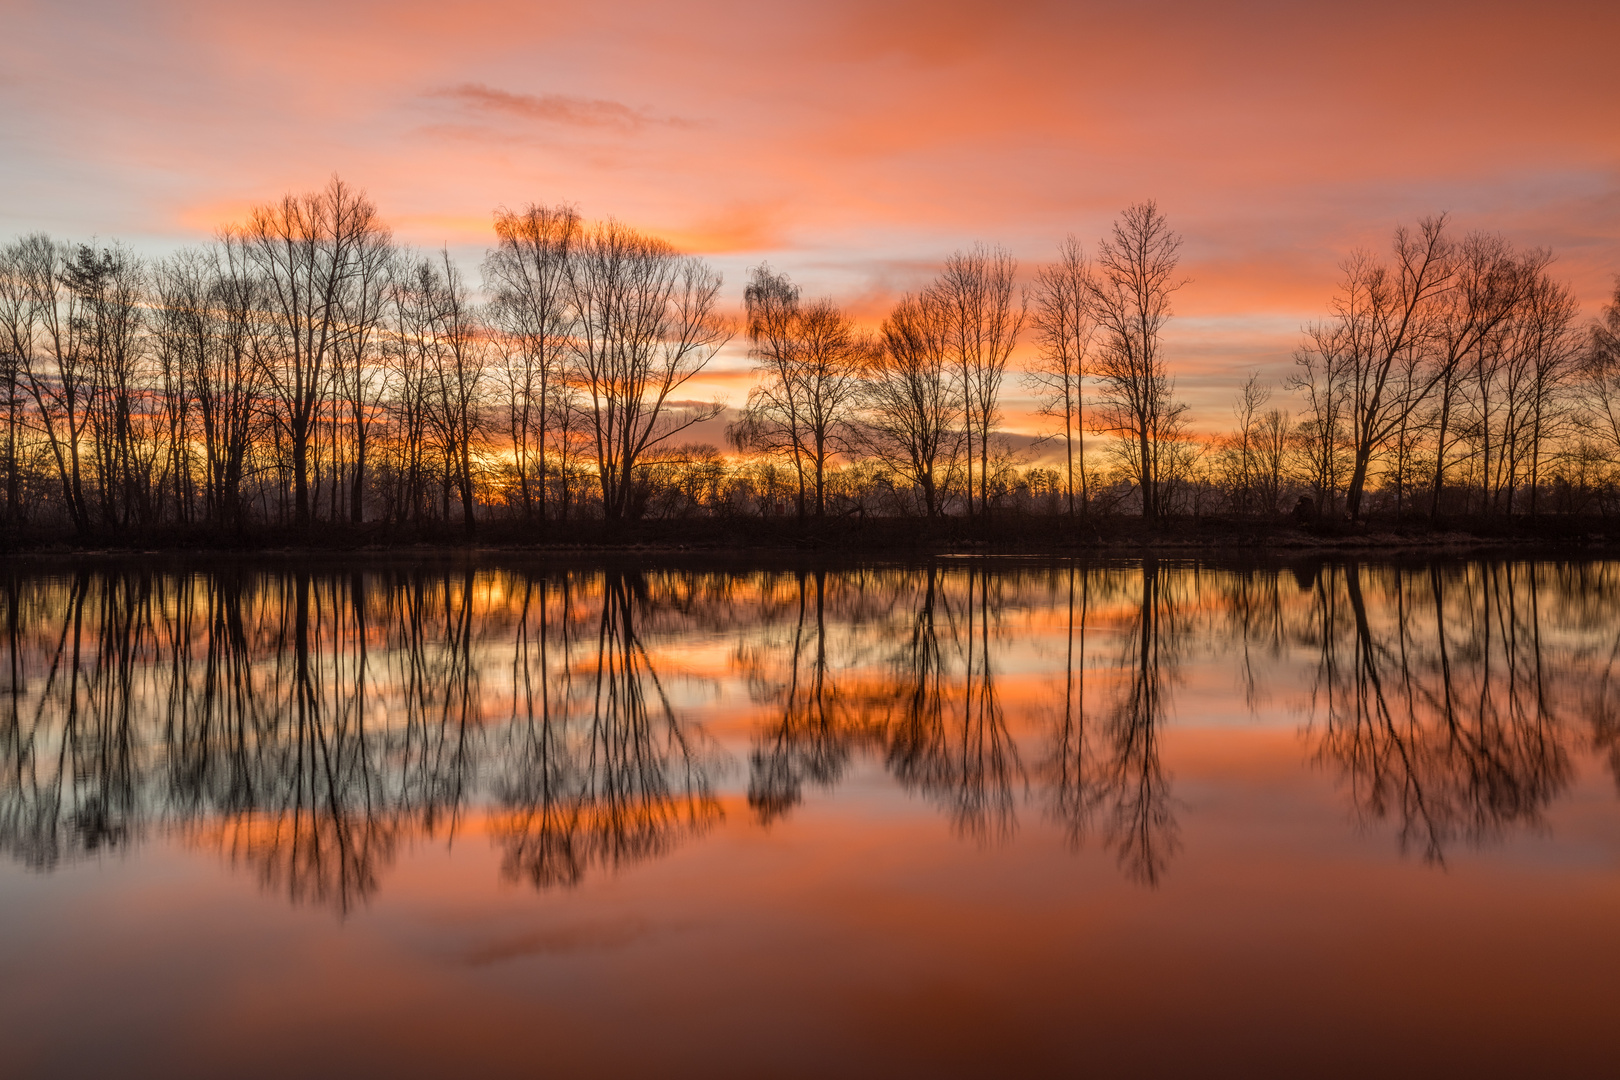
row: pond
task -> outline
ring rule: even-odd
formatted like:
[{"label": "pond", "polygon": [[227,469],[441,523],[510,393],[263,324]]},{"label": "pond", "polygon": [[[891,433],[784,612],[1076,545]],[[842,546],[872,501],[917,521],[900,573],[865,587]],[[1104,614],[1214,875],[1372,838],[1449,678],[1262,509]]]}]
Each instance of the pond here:
[{"label": "pond", "polygon": [[0,1029],[17,1075],[444,1075],[448,1073],[721,1076],[945,1075],[1066,1070],[1094,1075],[1599,1075],[1620,1051],[1612,982],[1620,964],[1620,562],[1475,560],[1255,563],[948,558],[902,563],[563,562],[495,555],[466,559],[17,561],[0,575]]}]

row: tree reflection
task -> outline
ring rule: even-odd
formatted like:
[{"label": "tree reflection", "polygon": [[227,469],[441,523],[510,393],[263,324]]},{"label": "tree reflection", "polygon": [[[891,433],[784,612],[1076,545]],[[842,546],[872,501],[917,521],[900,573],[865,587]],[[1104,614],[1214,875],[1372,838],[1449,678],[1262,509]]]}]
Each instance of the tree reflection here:
[{"label": "tree reflection", "polygon": [[907,636],[893,658],[893,672],[896,682],[884,734],[887,767],[905,784],[924,790],[948,789],[951,770],[947,730],[949,705],[955,693],[940,644],[939,609],[944,606],[939,570],[930,565],[924,573],[924,585]]},{"label": "tree reflection", "polygon": [[1067,568],[1065,642],[1062,682],[1063,699],[1055,715],[1049,750],[1040,770],[1050,794],[1050,814],[1064,831],[1070,848],[1077,851],[1084,846],[1103,794],[1096,773],[1094,737],[1087,720],[1085,692],[1086,670],[1085,644],[1093,575],[1072,565]]},{"label": "tree reflection", "polygon": [[381,568],[265,572],[227,565],[192,574],[118,565],[0,575],[0,850],[34,869],[125,849],[158,832],[212,849],[280,895],[346,912],[375,894],[391,863],[406,846],[472,826],[489,831],[508,879],[547,889],[666,852],[720,820],[720,754],[682,700],[682,687],[723,681],[684,667],[680,645],[707,636],[761,712],[747,746],[746,800],[758,821],[778,821],[815,789],[832,789],[864,760],[939,809],[957,835],[992,844],[1014,836],[1024,804],[1038,806],[1074,849],[1098,840],[1134,882],[1160,884],[1181,843],[1164,735],[1175,688],[1190,663],[1235,664],[1251,712],[1278,698],[1273,680],[1306,679],[1311,718],[1305,732],[1314,758],[1341,779],[1362,822],[1394,822],[1401,847],[1439,865],[1455,843],[1481,844],[1542,823],[1589,747],[1619,776],[1620,573],[1607,564],[1431,563],[1418,569],[1350,564],[1234,571],[1167,566],[1150,559],[1137,566],[1033,566],[945,560],[870,569],[743,573]]},{"label": "tree reflection", "polygon": [[[504,850],[504,873],[541,887],[576,884],[591,866],[613,867],[665,853],[680,837],[705,831],[721,814],[706,762],[674,708],[636,628],[638,609],[646,605],[645,584],[638,575],[609,574],[602,591],[594,660],[588,672],[576,680],[571,661],[566,661],[555,695],[563,707],[553,713],[546,588],[526,590],[515,663],[522,698],[514,694],[514,752],[497,794],[508,812],[497,818],[493,829]],[[571,638],[571,606],[565,593],[562,614],[564,642]],[[538,649],[530,639],[529,618],[537,620]]]},{"label": "tree reflection", "polygon": [[[215,844],[233,863],[251,867],[264,889],[283,892],[295,902],[315,902],[345,911],[376,893],[380,870],[392,860],[403,824],[399,784],[388,790],[385,737],[367,727],[365,711],[368,674],[366,592],[363,582],[319,581],[302,572],[283,580],[277,606],[282,615],[272,643],[275,666],[255,687],[251,671],[241,672],[224,702],[204,696],[199,712],[222,738],[193,739],[191,753],[198,757],[220,755],[237,765],[223,806],[198,805],[184,822],[198,840]],[[240,595],[233,589],[221,598],[226,630],[240,621]],[[244,692],[269,703],[244,715],[238,702]]]},{"label": "tree reflection", "polygon": [[13,675],[4,739],[8,777],[0,796],[3,842],[31,865],[48,866],[63,857],[93,854],[159,823],[220,851],[233,863],[250,868],[266,888],[344,911],[371,896],[403,833],[427,831],[462,804],[472,767],[467,742],[478,717],[465,581],[458,605],[453,582],[443,581],[442,623],[428,627],[426,612],[401,605],[396,653],[418,678],[402,680],[404,724],[373,719],[371,595],[365,575],[318,578],[306,572],[272,579],[227,571],[204,578],[132,573],[76,576],[69,588],[43,683],[26,713],[20,658],[33,649],[18,617],[25,607],[14,588],[8,618]]},{"label": "tree reflection", "polygon": [[1392,582],[1394,626],[1375,628],[1364,593],[1365,568],[1352,564],[1319,578],[1315,606],[1320,655],[1314,699],[1322,720],[1317,753],[1343,771],[1357,812],[1367,819],[1396,818],[1402,850],[1416,849],[1428,862],[1443,863],[1447,846],[1458,838],[1475,844],[1501,836],[1511,826],[1533,825],[1571,778],[1564,723],[1550,705],[1540,631],[1540,594],[1534,575],[1513,564],[1474,564],[1452,581],[1454,571],[1433,564],[1418,582],[1403,573]]},{"label": "tree reflection", "polygon": [[1001,606],[990,575],[970,568],[953,595],[947,576],[935,565],[914,572],[887,576],[875,609],[884,612],[888,661],[883,671],[851,673],[830,663],[826,573],[798,574],[798,616],[784,646],[783,670],[778,672],[757,648],[743,656],[755,698],[773,704],[773,721],[757,736],[751,756],[750,804],[762,821],[776,820],[801,801],[805,782],[831,787],[841,776],[856,748],[878,748],[888,769],[904,786],[943,806],[957,832],[984,840],[1004,839],[1016,829],[1016,803],[1024,774],[997,690],[993,632]]},{"label": "tree reflection", "polygon": [[[472,654],[479,620],[475,614],[474,574],[466,573],[455,577],[411,575],[405,587],[388,591],[395,602],[392,659],[395,668],[386,682],[402,690],[396,711],[404,720],[395,737],[400,774],[400,807],[419,819],[421,828],[431,834],[443,824],[452,829],[473,793],[483,721],[480,670]],[[363,661],[368,640],[364,604],[357,602],[353,605],[361,620],[352,636]],[[355,680],[356,696],[365,695],[366,679]],[[363,703],[356,714],[365,718]]]},{"label": "tree reflection", "polygon": [[[811,574],[801,571],[795,575],[797,586],[797,613],[786,660],[786,677],[772,680],[758,648],[745,651],[744,662],[753,698],[774,703],[780,709],[775,724],[757,740],[750,757],[749,805],[765,824],[782,816],[801,801],[805,781],[829,788],[840,778],[849,759],[853,742],[867,733],[843,711],[845,703],[829,673],[825,570]],[[810,584],[814,584],[813,625],[807,627]]]},{"label": "tree reflection", "polygon": [[1142,567],[1137,595],[1119,639],[1120,647],[1113,664],[1114,691],[1095,730],[1085,708],[1085,638],[1094,585],[1093,572],[1070,569],[1067,582],[1066,654],[1062,705],[1057,712],[1043,769],[1051,814],[1064,830],[1071,847],[1079,850],[1100,820],[1103,841],[1131,880],[1156,888],[1180,844],[1169,777],[1162,760],[1161,731],[1167,721],[1179,641],[1184,629],[1165,571],[1151,558]]},{"label": "tree reflection", "polygon": [[[1620,789],[1620,619],[1614,616],[1620,605],[1620,573],[1614,564],[1572,564],[1558,567],[1551,581],[1554,606],[1559,609],[1564,621],[1590,633],[1596,639],[1590,647],[1592,675],[1580,688],[1577,707],[1590,723],[1593,748],[1603,757],[1616,786]],[[1554,671],[1555,680],[1562,674]]]},{"label": "tree reflection", "polygon": [[1108,840],[1130,877],[1145,884],[1156,885],[1178,845],[1178,831],[1170,799],[1169,780],[1162,763],[1160,733],[1167,716],[1178,629],[1178,613],[1163,580],[1158,562],[1150,558],[1143,565],[1140,603],[1132,633],[1125,634],[1119,665],[1124,677],[1105,726],[1111,753],[1100,771],[1108,794]]},{"label": "tree reflection", "polygon": [[24,677],[16,659],[25,645],[20,617],[24,600],[15,587],[9,590],[8,636],[12,659],[4,742],[7,755],[7,782],[0,798],[0,844],[31,867],[48,869],[65,856],[96,853],[119,847],[140,833],[135,737],[128,720],[142,689],[141,657],[149,629],[149,592],[138,584],[119,580],[99,589],[90,574],[73,575],[63,600],[59,631],[45,648],[50,662],[38,699],[29,710],[21,694]]},{"label": "tree reflection", "polygon": [[[496,782],[499,802],[510,810],[502,828],[496,831],[504,846],[503,874],[509,879],[526,878],[537,888],[578,884],[586,869],[586,856],[578,840],[581,827],[577,764],[570,753],[565,709],[571,686],[571,591],[565,578],[561,590],[560,648],[561,672],[553,672],[550,617],[551,603],[549,581],[525,581],[514,645],[512,710],[506,773]],[[560,697],[565,706],[553,713],[553,697]]]},{"label": "tree reflection", "polygon": [[[904,767],[896,767],[896,775],[944,802],[958,831],[983,840],[1008,838],[1016,829],[1016,788],[1023,784],[1023,770],[997,690],[990,631],[999,614],[999,589],[993,600],[989,573],[969,570],[958,648],[964,659],[959,722],[952,731],[948,725],[908,748],[924,750],[904,758]],[[947,718],[952,710],[940,710],[939,719]],[[891,751],[891,763],[898,760]]]}]

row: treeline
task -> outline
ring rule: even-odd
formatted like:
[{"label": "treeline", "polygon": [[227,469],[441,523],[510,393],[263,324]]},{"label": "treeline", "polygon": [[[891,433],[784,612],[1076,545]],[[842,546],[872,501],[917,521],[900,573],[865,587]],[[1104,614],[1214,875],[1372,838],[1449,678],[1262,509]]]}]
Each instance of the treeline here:
[{"label": "treeline", "polygon": [[[132,529],[385,524],[475,529],[494,519],[545,525],[677,517],[953,516],[979,523],[1006,511],[1070,516],[1208,514],[1317,517],[1608,512],[1620,480],[1620,297],[1589,327],[1542,250],[1523,252],[1482,233],[1453,240],[1442,217],[1396,233],[1392,260],[1353,254],[1327,320],[1308,328],[1288,390],[1300,401],[1297,415],[1273,406],[1274,390],[1251,378],[1239,398],[1236,431],[1214,439],[1193,436],[1166,361],[1163,336],[1176,289],[1179,239],[1152,202],[1127,208],[1090,257],[1072,237],[1024,282],[1008,252],[983,245],[951,256],[935,279],[868,330],[830,300],[807,300],[787,276],[762,265],[750,271],[740,326],[721,311],[721,277],[709,264],[616,222],[587,223],[568,205],[499,212],[477,294],[445,252],[429,257],[398,246],[369,199],[336,178],[322,191],[259,207],[208,245],[149,262],[117,244],[67,244],[34,234],[0,248],[0,389],[5,526],[98,534]],[[725,410],[683,395],[684,386],[741,333],[757,378],[722,447],[692,441],[691,429]],[[1052,429],[1038,466],[1005,435],[1003,403],[1011,376],[1036,394]]]},{"label": "treeline", "polygon": [[[1305,405],[1293,435],[1303,477],[1322,505],[1341,506],[1352,520],[1375,508],[1393,514],[1504,515],[1541,510],[1546,487],[1555,489],[1557,511],[1611,510],[1620,442],[1620,291],[1599,322],[1582,327],[1573,291],[1550,274],[1551,254],[1546,249],[1516,250],[1500,237],[1476,232],[1458,240],[1449,236],[1442,216],[1397,231],[1388,261],[1360,251],[1343,263],[1344,276],[1325,321],[1308,327],[1291,382]],[[1264,488],[1275,417],[1260,412],[1263,399],[1251,385],[1239,406],[1239,435],[1229,449],[1240,477],[1250,476],[1256,459]]]},{"label": "treeline", "polygon": [[[242,528],[255,521],[305,527],[321,522],[460,520],[468,529],[497,507],[543,517],[551,488],[564,518],[588,457],[597,511],[613,520],[631,515],[630,494],[650,449],[704,413],[675,404],[670,395],[706,364],[731,333],[716,309],[720,277],[701,262],[613,222],[557,238],[524,232],[537,216],[501,215],[500,244],[488,260],[496,301],[478,305],[448,254],[425,258],[399,249],[365,197],[336,179],[324,191],[257,208],[244,225],[224,229],[212,245],[148,265],[118,246],[67,245],[30,235],[0,254],[0,327],[5,350],[7,520],[69,521],[79,532],[167,524]],[[551,273],[553,239],[560,243],[566,279],[538,283],[527,280],[532,255]],[[566,310],[535,306],[524,285],[567,288]]]}]

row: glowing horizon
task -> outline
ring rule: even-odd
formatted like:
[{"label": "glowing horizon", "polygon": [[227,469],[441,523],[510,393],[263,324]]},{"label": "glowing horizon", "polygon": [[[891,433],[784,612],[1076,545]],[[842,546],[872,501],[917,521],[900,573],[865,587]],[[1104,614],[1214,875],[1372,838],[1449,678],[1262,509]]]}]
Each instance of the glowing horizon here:
[{"label": "glowing horizon", "polygon": [[[900,293],[921,286],[949,253],[979,240],[1006,245],[1029,270],[1071,232],[1091,248],[1123,206],[1153,197],[1183,237],[1184,288],[1168,336],[1172,369],[1200,432],[1227,427],[1231,395],[1253,369],[1281,383],[1303,323],[1323,313],[1343,259],[1356,246],[1384,250],[1395,225],[1449,211],[1459,233],[1482,229],[1556,252],[1555,275],[1574,284],[1585,319],[1596,314],[1620,269],[1620,140],[1614,138],[1611,58],[1620,15],[1611,5],[1360,4],[1353,14],[1253,3],[1217,14],[1187,3],[997,6],[969,3],[757,7],[718,1],[673,11],[649,4],[524,6],[496,0],[460,5],[289,2],[276,19],[190,0],[57,6],[13,0],[0,53],[0,135],[11,149],[0,175],[0,233],[119,238],[148,254],[203,240],[254,204],[320,186],[334,172],[368,191],[401,241],[427,249],[447,245],[470,272],[491,240],[491,212],[532,202],[574,202],[588,218],[617,218],[712,260],[725,272],[727,304],[738,307],[746,268],[766,260],[871,324]],[[742,350],[734,344],[686,396],[740,401]],[[1031,430],[1027,396],[1009,385],[1009,429]]]}]

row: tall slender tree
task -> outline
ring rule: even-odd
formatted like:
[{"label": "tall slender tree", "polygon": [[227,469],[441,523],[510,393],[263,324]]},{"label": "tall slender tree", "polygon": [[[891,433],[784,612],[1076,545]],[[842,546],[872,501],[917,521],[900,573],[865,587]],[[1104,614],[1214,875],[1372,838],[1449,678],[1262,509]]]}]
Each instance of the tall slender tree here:
[{"label": "tall slender tree", "polygon": [[980,465],[980,513],[988,513],[990,435],[1000,422],[999,401],[1005,370],[1027,314],[1027,303],[1021,292],[1015,297],[1016,260],[1002,248],[980,244],[951,256],[930,289],[935,302],[948,314],[948,340],[956,363],[964,429],[968,517],[973,515],[973,454],[977,445]]},{"label": "tall slender tree", "polygon": [[1095,370],[1101,407],[1094,414],[1101,430],[1109,431],[1123,441],[1124,461],[1137,480],[1144,519],[1151,523],[1160,517],[1160,462],[1166,445],[1177,433],[1186,407],[1177,401],[1164,359],[1163,330],[1171,314],[1170,297],[1186,282],[1176,276],[1181,242],[1153,201],[1131,205],[1116,219],[1110,236],[1099,243],[1094,276],[1089,281],[1091,308],[1101,339]]},{"label": "tall slender tree", "polygon": [[1038,270],[1034,294],[1033,326],[1039,346],[1036,363],[1029,374],[1042,400],[1042,412],[1062,419],[1067,503],[1071,517],[1077,513],[1076,481],[1078,456],[1078,506],[1086,505],[1089,497],[1083,435],[1084,409],[1084,385],[1096,324],[1090,305],[1094,286],[1090,265],[1079,242],[1071,235],[1060,245],[1058,261]]}]

